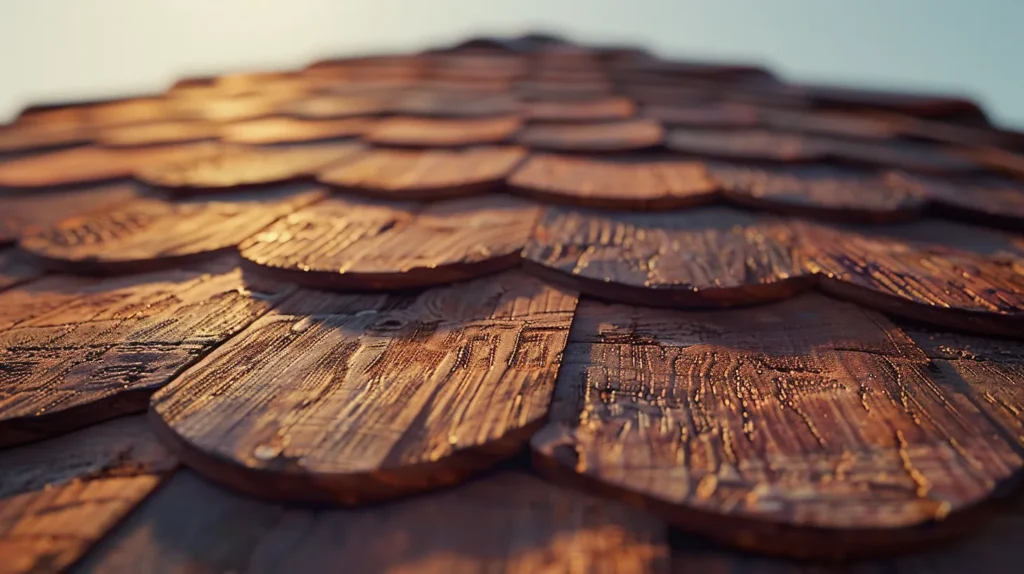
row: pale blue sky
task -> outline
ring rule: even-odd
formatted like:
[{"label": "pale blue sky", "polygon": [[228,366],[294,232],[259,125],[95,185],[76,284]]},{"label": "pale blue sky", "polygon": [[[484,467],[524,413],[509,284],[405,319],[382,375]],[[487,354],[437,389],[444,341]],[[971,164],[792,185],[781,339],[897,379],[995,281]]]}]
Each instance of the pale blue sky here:
[{"label": "pale blue sky", "polygon": [[0,119],[9,117],[26,102],[157,90],[184,74],[300,65],[316,56],[382,49],[415,49],[481,32],[517,32],[529,29],[554,30],[584,41],[623,41],[637,43],[667,55],[763,62],[788,78],[958,92],[977,97],[997,120],[1024,127],[1024,0],[404,0],[0,0]]}]

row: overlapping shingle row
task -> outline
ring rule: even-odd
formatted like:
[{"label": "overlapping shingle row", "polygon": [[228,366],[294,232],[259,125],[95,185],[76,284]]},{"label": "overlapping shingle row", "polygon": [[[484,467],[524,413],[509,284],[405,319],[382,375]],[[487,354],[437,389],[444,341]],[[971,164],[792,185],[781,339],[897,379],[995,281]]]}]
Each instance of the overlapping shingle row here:
[{"label": "overlapping shingle row", "polygon": [[[195,568],[243,569],[276,561],[322,570],[335,556],[372,569],[404,565],[429,571],[526,569],[634,571],[667,568],[666,524],[734,546],[785,556],[832,557],[899,551],[965,533],[1019,480],[1024,462],[1024,330],[1024,182],[1024,135],[994,126],[966,99],[793,86],[756,67],[668,61],[634,49],[588,48],[528,36],[514,40],[484,39],[424,54],[323,61],[299,71],[185,79],[161,95],[92,104],[30,108],[0,132],[0,289],[0,441],[18,461],[85,441],[96,446],[79,469],[40,460],[38,468],[0,475],[0,550],[16,572],[58,570],[94,547],[81,569],[131,569],[129,556],[170,561],[181,534],[144,542],[147,527],[226,530],[268,541],[254,550],[242,543],[187,555]],[[431,536],[427,511],[451,511],[458,532],[471,533],[473,505],[486,506],[475,546],[443,537],[383,555],[365,544],[297,546],[279,523],[285,513],[325,536],[359,530]],[[509,471],[439,495],[427,491],[460,484],[528,450],[541,475],[602,497],[578,497]],[[299,510],[235,498],[222,488],[287,503],[356,506],[416,495],[387,506],[379,525],[358,510]],[[50,523],[41,518],[54,504],[26,472],[56,483],[76,514]],[[181,508],[222,508],[212,523],[184,515]],[[63,543],[61,524],[86,521]],[[677,547],[675,563],[688,564],[697,555]],[[149,464],[157,440],[172,452]],[[614,498],[643,507],[655,517],[622,508]],[[500,539],[531,540],[498,553]],[[118,417],[149,410],[149,422]],[[197,483],[194,470],[222,487]],[[161,480],[168,486],[142,503]]]}]

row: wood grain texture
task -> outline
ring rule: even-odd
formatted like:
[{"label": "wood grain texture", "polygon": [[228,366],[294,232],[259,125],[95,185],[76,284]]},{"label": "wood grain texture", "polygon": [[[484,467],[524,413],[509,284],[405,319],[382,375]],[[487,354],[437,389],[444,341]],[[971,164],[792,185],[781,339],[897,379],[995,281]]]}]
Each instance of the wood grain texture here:
[{"label": "wood grain texture", "polygon": [[802,270],[792,229],[785,221],[761,218],[725,207],[708,207],[679,212],[651,214],[587,211],[552,208],[546,210],[523,254],[528,269],[546,278],[569,285],[593,296],[644,305],[716,307],[756,303],[789,297],[812,286],[813,278]]},{"label": "wood grain texture", "polygon": [[660,123],[649,119],[634,119],[613,122],[544,124],[528,126],[520,132],[517,139],[519,143],[534,149],[554,151],[579,152],[623,152],[647,149],[660,146],[665,135]]},{"label": "wood grain texture", "polygon": [[534,154],[508,178],[508,185],[515,191],[536,197],[542,200],[613,209],[669,209],[693,206],[714,201],[720,195],[704,164],[657,156],[592,158],[549,154]]},{"label": "wood grain texture", "polygon": [[756,208],[787,214],[845,221],[879,223],[910,220],[919,217],[927,202],[919,186],[892,174],[879,174],[827,165],[780,167],[764,167],[717,163],[708,166],[712,177],[722,185],[725,196],[735,202]]},{"label": "wood grain texture", "polygon": [[144,417],[129,417],[96,425],[61,438],[25,446],[0,453],[0,534],[0,571],[4,574],[43,574],[63,572],[113,529],[118,522],[153,491],[176,465],[176,460],[161,447],[146,425]]},{"label": "wood grain texture", "polygon": [[348,504],[384,499],[455,483],[517,452],[544,421],[577,296],[518,272],[511,272],[404,296],[334,294],[302,290],[181,376],[153,399],[151,414],[162,435],[188,465],[210,478],[244,492],[279,500],[326,501]]},{"label": "wood grain texture", "polygon": [[96,143],[105,147],[138,147],[158,145],[187,143],[216,140],[219,136],[219,127],[216,123],[201,121],[166,121],[151,123],[109,127],[104,129],[97,130]]},{"label": "wood grain texture", "polygon": [[284,115],[307,120],[325,120],[373,116],[380,115],[389,111],[392,98],[361,95],[321,95],[295,101],[279,107],[278,112]]},{"label": "wood grain texture", "polygon": [[151,197],[139,198],[117,208],[67,219],[54,226],[20,238],[19,246],[47,268],[68,273],[102,275],[173,269],[181,265],[233,252],[242,241],[259,232],[278,219],[323,198],[324,193],[307,185],[245,194],[216,195],[197,201],[173,201]]},{"label": "wood grain texture", "polygon": [[520,252],[527,241],[540,212],[537,204],[500,195],[485,195],[476,197],[419,204],[340,198],[331,198],[290,215],[242,244],[240,248],[246,267],[269,274],[276,279],[316,288],[370,290],[390,290],[449,284],[507,269],[520,263]]},{"label": "wood grain texture", "polygon": [[1003,262],[943,245],[924,246],[892,238],[876,237],[810,225],[801,228],[801,250],[806,270],[817,275],[822,289],[843,299],[890,313],[958,330],[967,330],[986,334],[1020,337],[1024,326],[1024,274]]},{"label": "wood grain texture", "polygon": [[397,117],[383,120],[378,124],[365,136],[364,140],[376,145],[409,147],[458,147],[474,145],[507,143],[520,129],[521,121],[518,116],[499,116],[490,118],[450,119],[442,119],[407,117]]},{"label": "wood grain texture", "polygon": [[227,145],[218,146],[214,153],[178,162],[167,163],[136,171],[135,176],[140,182],[181,195],[192,195],[227,189],[269,186],[311,178],[316,171],[332,164],[344,161],[364,149],[359,143],[345,142],[310,145],[299,145],[269,148]]},{"label": "wood grain texture", "polygon": [[759,125],[760,121],[758,111],[755,107],[747,105],[724,103],[694,103],[692,104],[657,105],[645,106],[642,112],[643,116],[655,119],[670,127],[709,128],[753,128]]},{"label": "wood grain texture", "polygon": [[539,101],[528,104],[525,113],[528,120],[538,122],[588,122],[611,121],[632,118],[636,112],[636,106],[629,98],[617,97],[575,102],[557,101]]},{"label": "wood grain texture", "polygon": [[669,566],[664,526],[647,515],[625,507],[552,486],[522,472],[504,471],[456,489],[363,510],[315,510],[284,507],[243,498],[199,479],[188,471],[178,473],[72,572],[76,573],[199,572],[331,573],[335,572],[427,574],[560,574],[573,571],[600,574],[665,574]]},{"label": "wood grain texture", "polygon": [[676,128],[669,131],[665,144],[672,150],[688,154],[739,160],[790,162],[802,162],[824,159],[827,150],[815,139],[797,134],[755,129],[718,130],[706,129]]},{"label": "wood grain texture", "polygon": [[229,259],[192,269],[99,280],[50,275],[0,293],[0,411],[0,446],[45,438],[128,413],[145,410],[149,395],[192,363],[265,312],[283,286],[264,286],[265,292],[249,291],[242,283],[241,274]]},{"label": "wood grain texture", "polygon": [[0,163],[0,188],[47,188],[99,182],[128,178],[138,170],[167,163],[184,161],[211,154],[211,144],[200,143],[127,149],[113,149],[94,146],[87,146],[24,157]]},{"label": "wood grain texture", "polygon": [[299,143],[356,137],[363,135],[374,124],[370,118],[347,118],[328,120],[305,120],[288,117],[269,117],[260,119],[234,123],[223,126],[220,131],[221,140],[230,143],[258,145],[271,144]]},{"label": "wood grain texture", "polygon": [[358,155],[348,162],[319,172],[318,179],[321,183],[344,191],[394,199],[427,200],[477,194],[499,188],[508,174],[526,157],[526,150],[518,147],[471,147],[459,150],[418,150],[372,149]]},{"label": "wood grain texture", "polygon": [[[973,528],[985,501],[1019,480],[1024,442],[1005,416],[1024,404],[1019,368],[998,380],[952,376],[881,315],[810,293],[794,300],[742,310],[690,313],[584,302],[579,307],[561,369],[549,425],[532,440],[537,465],[552,476],[610,493],[659,512],[675,524],[732,545],[772,554],[827,558],[895,551],[937,541]],[[1011,408],[999,418],[990,414],[1003,406],[981,404],[991,384]]]},{"label": "wood grain texture", "polygon": [[123,183],[121,184],[99,185],[70,190],[41,192],[34,190],[24,194],[0,194],[0,245],[14,243],[19,236],[35,233],[51,226],[66,218],[104,210],[110,206],[133,200],[138,195],[135,185]]}]

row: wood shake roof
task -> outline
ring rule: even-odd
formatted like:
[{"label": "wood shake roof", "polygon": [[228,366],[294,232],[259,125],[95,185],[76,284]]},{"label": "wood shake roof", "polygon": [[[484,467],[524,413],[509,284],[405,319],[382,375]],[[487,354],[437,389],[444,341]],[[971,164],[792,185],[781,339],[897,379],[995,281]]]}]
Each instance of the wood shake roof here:
[{"label": "wood shake roof", "polygon": [[424,53],[328,60],[298,70],[183,79],[161,94],[112,101],[34,106],[0,129],[0,572],[761,572],[1016,572],[1023,558],[1024,514],[1017,486],[1024,471],[1024,133],[993,126],[976,104],[963,98],[790,84],[758,67],[668,60],[638,49],[576,45],[538,34],[514,38],[480,38]]}]

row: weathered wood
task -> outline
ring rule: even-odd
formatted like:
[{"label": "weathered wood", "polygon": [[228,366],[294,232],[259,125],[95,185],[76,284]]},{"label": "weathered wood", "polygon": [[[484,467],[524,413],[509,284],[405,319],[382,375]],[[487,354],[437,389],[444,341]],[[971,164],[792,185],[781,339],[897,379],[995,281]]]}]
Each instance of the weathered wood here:
[{"label": "weathered wood", "polygon": [[147,426],[144,417],[128,417],[90,427],[64,437],[18,448],[0,453],[0,550],[0,572],[7,574],[45,574],[63,572],[113,529],[119,521],[152,492],[176,465],[176,461],[158,442]]},{"label": "weathered wood", "polygon": [[969,251],[962,251],[943,245],[924,246],[896,239],[840,231],[832,228],[808,225],[801,228],[801,250],[804,268],[817,275],[822,289],[843,299],[890,313],[959,330],[968,330],[985,334],[1021,337],[1024,327],[1024,276],[1012,267]]},{"label": "weathered wood", "polygon": [[609,98],[575,102],[557,101],[545,101],[533,102],[526,107],[526,117],[531,121],[558,122],[589,122],[610,121],[630,118],[635,115],[636,106],[629,98],[615,97]]},{"label": "weathered wood", "polygon": [[77,573],[200,572],[331,573],[335,572],[370,573],[397,572],[412,574],[557,574],[574,571],[601,574],[664,574],[669,568],[664,526],[649,516],[629,508],[556,487],[519,472],[505,471],[449,491],[431,494],[362,511],[289,508],[243,498],[208,483],[182,470],[71,572]]},{"label": "weathered wood", "polygon": [[220,134],[223,141],[231,143],[256,145],[310,142],[355,137],[363,135],[373,124],[372,120],[365,118],[346,118],[331,120],[305,120],[288,117],[270,117],[225,125],[221,129]]},{"label": "weathered wood", "polygon": [[881,223],[914,219],[920,215],[926,203],[923,192],[904,178],[889,174],[879,174],[827,165],[783,167],[761,167],[719,163],[708,166],[712,176],[722,185],[725,196],[738,203],[780,213],[846,221]]},{"label": "weathered wood", "polygon": [[500,116],[491,118],[451,119],[440,119],[405,117],[386,119],[377,124],[364,138],[368,142],[379,145],[409,147],[457,147],[473,145],[505,143],[511,139],[520,128],[521,120],[516,116]]},{"label": "weathered wood", "polygon": [[[793,300],[744,310],[692,313],[589,303],[580,304],[561,368],[549,426],[533,438],[536,464],[553,476],[607,492],[656,510],[675,524],[732,545],[767,553],[809,557],[833,557],[893,551],[937,541],[972,528],[986,501],[1020,479],[1024,438],[1008,415],[1024,406],[1024,372],[1015,364],[996,381],[971,376],[955,379],[882,316],[812,293]],[[981,405],[987,394],[1004,404]]]},{"label": "weathered wood", "polygon": [[171,162],[136,171],[135,175],[137,179],[152,186],[167,190],[177,195],[192,195],[233,188],[259,187],[297,181],[309,178],[318,170],[335,163],[342,162],[364,149],[359,143],[344,142],[312,145],[299,145],[269,148],[227,145],[218,146],[215,152],[178,162]]},{"label": "weathered wood", "polygon": [[193,269],[102,280],[49,276],[0,292],[0,442],[1,446],[41,439],[132,412],[144,411],[150,394],[188,366],[265,312],[285,286],[263,285],[261,294],[247,289],[230,258]]},{"label": "weathered wood", "polygon": [[33,264],[25,255],[18,250],[13,248],[0,248],[0,290],[3,290],[39,276],[43,273],[42,269]]},{"label": "weathered wood", "polygon": [[660,121],[666,126],[677,127],[706,128],[753,128],[759,125],[760,121],[758,111],[754,106],[729,103],[693,103],[691,104],[656,105],[644,107],[642,115]]},{"label": "weathered wood", "polygon": [[665,143],[672,150],[689,154],[739,160],[794,162],[819,160],[824,158],[827,150],[818,140],[797,134],[751,129],[741,129],[737,130],[676,128],[669,131]]},{"label": "weathered wood", "polygon": [[110,206],[133,200],[138,195],[135,185],[124,184],[101,185],[71,190],[39,192],[35,190],[25,194],[0,194],[0,246],[15,242],[19,236],[35,233],[51,226],[66,218],[107,209]]},{"label": "weathered wood", "polygon": [[282,106],[277,110],[281,114],[307,120],[324,120],[350,118],[379,115],[388,111],[391,103],[389,98],[355,95],[322,95],[298,100]]},{"label": "weathered wood", "polygon": [[552,208],[545,211],[523,255],[528,269],[547,278],[564,283],[596,297],[645,305],[668,306],[728,306],[756,303],[789,297],[813,286],[813,277],[803,271],[797,256],[793,230],[786,222],[761,218],[729,208],[708,207],[680,212],[651,214],[586,211]]},{"label": "weathered wood", "polygon": [[290,215],[241,245],[241,252],[247,267],[267,273],[278,279],[316,288],[371,290],[388,290],[449,284],[507,269],[520,263],[520,252],[528,239],[539,214],[539,206],[499,194],[419,204],[345,198],[331,198]]},{"label": "weathered wood", "polygon": [[307,185],[245,194],[215,195],[196,201],[177,201],[148,197],[136,199],[118,208],[66,219],[54,226],[20,238],[19,246],[49,269],[72,273],[101,275],[172,269],[184,264],[235,251],[241,242],[262,230],[280,218],[323,198],[323,192]]},{"label": "weathered wood", "polygon": [[175,144],[217,140],[219,136],[219,127],[216,123],[201,121],[166,121],[160,122],[112,127],[97,130],[96,143],[106,147],[136,147],[157,145]]},{"label": "weathered wood", "polygon": [[0,163],[0,188],[41,188],[110,181],[129,177],[138,170],[167,163],[184,161],[211,154],[213,144],[200,143],[163,146],[152,146],[134,149],[113,149],[94,146],[88,146],[19,158]]},{"label": "weathered wood", "polygon": [[509,177],[508,184],[512,189],[544,200],[613,209],[671,209],[708,203],[718,198],[718,187],[712,180],[703,164],[660,156],[590,158],[549,154],[534,154]]},{"label": "weathered wood", "polygon": [[418,150],[372,149],[343,164],[321,171],[317,179],[322,183],[344,191],[398,199],[423,199],[428,200],[477,194],[501,187],[505,177],[526,157],[526,150],[518,147],[471,147],[459,150]]},{"label": "weathered wood", "polygon": [[544,420],[577,297],[517,271],[439,288],[408,296],[344,295],[302,290],[186,372],[153,399],[151,414],[162,435],[188,465],[210,478],[245,492],[280,500],[318,500],[350,504],[383,499],[455,483],[519,451]]},{"label": "weathered wood", "polygon": [[624,152],[656,147],[661,144],[664,137],[664,131],[658,122],[648,119],[634,119],[611,122],[587,123],[542,124],[529,126],[520,132],[517,139],[519,143],[535,149],[554,151],[581,152]]}]

